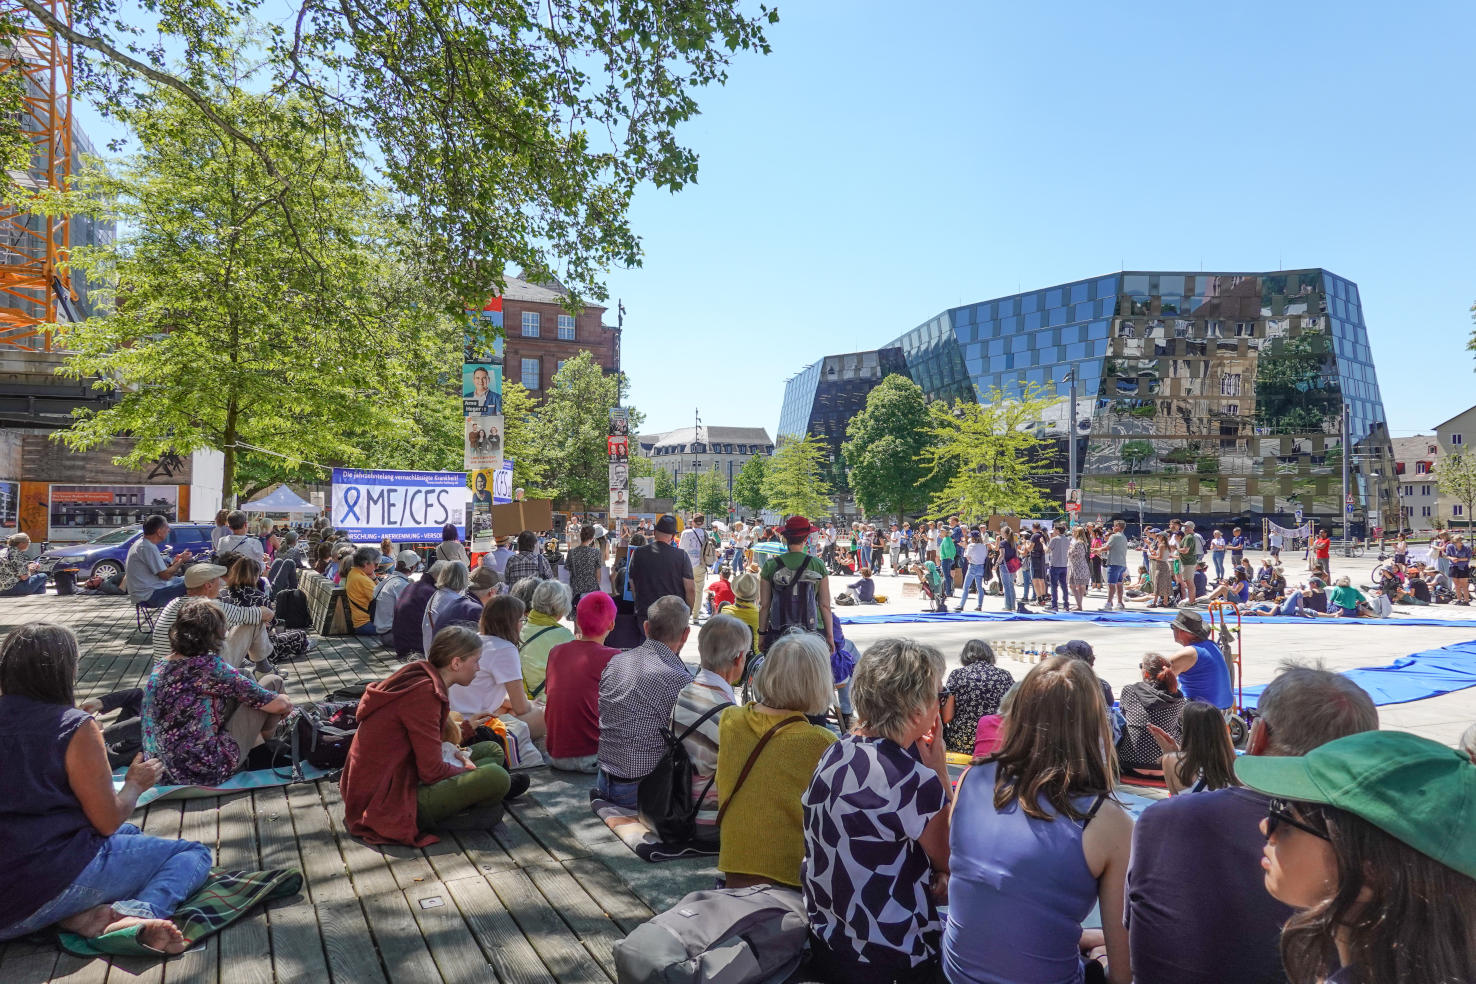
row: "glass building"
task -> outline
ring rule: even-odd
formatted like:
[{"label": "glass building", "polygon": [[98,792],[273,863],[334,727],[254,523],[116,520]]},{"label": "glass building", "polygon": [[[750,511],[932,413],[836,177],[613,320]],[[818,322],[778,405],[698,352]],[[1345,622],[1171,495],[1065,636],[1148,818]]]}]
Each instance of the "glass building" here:
[{"label": "glass building", "polygon": [[[892,369],[882,366],[880,353],[900,351],[907,374],[933,399],[1010,399],[1029,384],[1054,388],[1057,400],[1041,423],[1059,442],[1061,474],[1040,477],[1044,485],[1065,489],[1068,373],[1077,377],[1076,434],[1084,516],[1155,520],[1184,515],[1259,529],[1263,517],[1291,527],[1297,513],[1326,524],[1348,516],[1351,535],[1398,522],[1392,449],[1356,285],[1323,269],[1259,273],[1122,272],[948,309],[873,353],[876,368],[842,398],[825,384],[833,362],[859,356],[828,356],[789,380],[781,415],[780,434],[823,433],[837,450],[849,417],[864,404],[865,393]],[[1347,431],[1347,500],[1343,499],[1344,425]]]}]

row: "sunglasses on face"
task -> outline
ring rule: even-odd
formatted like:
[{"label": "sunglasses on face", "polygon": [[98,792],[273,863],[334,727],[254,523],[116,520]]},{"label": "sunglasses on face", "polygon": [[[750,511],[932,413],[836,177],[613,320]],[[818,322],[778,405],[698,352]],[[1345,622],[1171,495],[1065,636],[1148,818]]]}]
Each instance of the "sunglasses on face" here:
[{"label": "sunglasses on face", "polygon": [[1331,840],[1326,830],[1314,827],[1294,816],[1290,803],[1284,800],[1271,799],[1268,806],[1266,835],[1268,839],[1273,835],[1280,824],[1285,824],[1323,840]]}]

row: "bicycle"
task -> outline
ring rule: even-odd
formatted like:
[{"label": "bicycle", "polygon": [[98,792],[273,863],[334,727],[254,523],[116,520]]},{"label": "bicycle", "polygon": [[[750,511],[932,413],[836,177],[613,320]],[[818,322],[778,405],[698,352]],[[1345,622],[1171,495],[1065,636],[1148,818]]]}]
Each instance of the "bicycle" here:
[{"label": "bicycle", "polygon": [[1361,538],[1350,541],[1348,549],[1349,556],[1357,558],[1363,556],[1367,547],[1367,540]]}]

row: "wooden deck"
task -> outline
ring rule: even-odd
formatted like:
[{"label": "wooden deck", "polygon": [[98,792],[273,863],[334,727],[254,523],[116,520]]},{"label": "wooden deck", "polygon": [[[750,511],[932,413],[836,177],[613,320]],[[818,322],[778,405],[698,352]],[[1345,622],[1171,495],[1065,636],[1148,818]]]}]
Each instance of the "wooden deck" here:
[{"label": "wooden deck", "polygon": [[[179,957],[166,961],[78,959],[49,944],[0,944],[0,983],[17,984],[51,981],[85,984],[217,982],[224,984],[356,984],[502,982],[601,982],[615,980],[612,946],[635,926],[690,891],[711,885],[715,872],[712,858],[646,864],[635,857],[588,809],[589,779],[539,769],[528,794],[509,806],[505,821],[486,831],[458,832],[425,849],[371,847],[347,835],[336,782],[306,783],[219,798],[157,803],[131,818],[149,834],[198,840],[214,848],[218,865],[246,869],[296,867],[306,875],[303,893],[252,914]],[[149,640],[135,631],[133,607],[123,598],[45,596],[0,600],[0,633],[42,618],[65,624],[77,634],[83,652],[77,699],[140,685],[149,670]],[[392,654],[355,637],[320,639],[309,657],[285,665],[293,699],[318,699],[340,685],[385,676],[398,664]]]}]

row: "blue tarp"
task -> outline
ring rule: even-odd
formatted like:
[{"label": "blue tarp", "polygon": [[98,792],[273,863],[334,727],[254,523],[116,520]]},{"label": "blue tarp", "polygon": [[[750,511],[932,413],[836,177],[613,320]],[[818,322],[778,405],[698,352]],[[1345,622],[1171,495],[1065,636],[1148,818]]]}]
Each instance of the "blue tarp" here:
[{"label": "blue tarp", "polygon": [[[1387,666],[1350,669],[1341,674],[1355,682],[1372,697],[1376,705],[1398,704],[1421,700],[1476,686],[1476,641],[1470,641],[1400,657]],[[1245,706],[1254,707],[1264,685],[1244,688]]]},{"label": "blue tarp", "polygon": [[[1091,622],[1109,624],[1146,624],[1170,622],[1176,613],[1169,611],[1150,611],[1061,613],[1035,612],[1028,614],[999,611],[968,612],[960,613],[951,611],[946,613],[904,613],[885,615],[841,615],[840,620],[843,625],[852,625],[969,622],[973,621],[1014,622],[1050,621],[1055,622]],[[1476,620],[1399,617],[1387,619],[1354,618],[1314,619],[1292,616],[1250,616],[1245,621],[1251,624],[1315,624],[1320,627],[1352,625],[1366,625],[1396,627],[1476,628]],[[1202,609],[1194,609],[1207,620],[1208,612]]]}]

